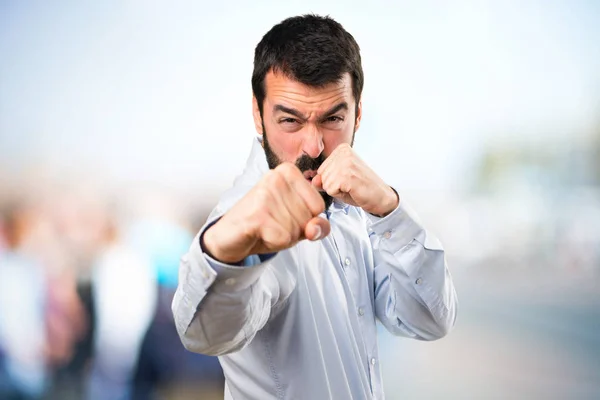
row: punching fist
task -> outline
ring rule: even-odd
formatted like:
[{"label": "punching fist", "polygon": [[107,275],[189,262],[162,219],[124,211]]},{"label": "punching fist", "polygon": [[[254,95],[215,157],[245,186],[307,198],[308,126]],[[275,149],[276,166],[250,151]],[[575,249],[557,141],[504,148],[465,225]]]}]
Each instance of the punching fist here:
[{"label": "punching fist", "polygon": [[204,250],[214,258],[222,262],[230,264],[239,263],[249,255],[272,253],[292,247],[301,240],[318,240],[329,234],[330,230],[329,222],[318,215],[324,211],[325,204],[318,191],[294,164],[283,163],[266,174],[252,190],[251,190],[216,223],[204,233],[202,240]]}]

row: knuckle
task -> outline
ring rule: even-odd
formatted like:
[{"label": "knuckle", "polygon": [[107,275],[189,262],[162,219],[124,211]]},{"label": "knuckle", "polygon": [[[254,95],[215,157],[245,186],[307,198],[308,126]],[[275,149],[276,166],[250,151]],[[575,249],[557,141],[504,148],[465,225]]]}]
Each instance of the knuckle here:
[{"label": "knuckle", "polygon": [[259,187],[260,186],[264,186],[270,184],[275,178],[275,174],[276,174],[275,170],[270,170],[265,173],[260,181]]},{"label": "knuckle", "polygon": [[293,243],[293,235],[289,232],[284,230],[276,233],[274,236],[273,240],[275,245],[279,247],[286,247]]},{"label": "knuckle", "polygon": [[264,185],[260,185],[262,186],[257,186],[255,192],[256,199],[254,205],[259,207],[264,204],[269,201],[271,197],[271,193],[269,187]]},{"label": "knuckle", "polygon": [[276,183],[282,179],[282,170],[277,168],[269,171],[268,170],[266,177],[267,182],[272,183]]},{"label": "knuckle", "polygon": [[287,186],[287,181],[286,176],[284,172],[280,170],[271,170],[272,173],[266,183],[269,191],[276,190],[281,190],[286,184]]},{"label": "knuckle", "polygon": [[285,176],[289,176],[293,175],[296,169],[297,169],[293,164],[288,162],[284,162],[275,168],[275,171]]}]

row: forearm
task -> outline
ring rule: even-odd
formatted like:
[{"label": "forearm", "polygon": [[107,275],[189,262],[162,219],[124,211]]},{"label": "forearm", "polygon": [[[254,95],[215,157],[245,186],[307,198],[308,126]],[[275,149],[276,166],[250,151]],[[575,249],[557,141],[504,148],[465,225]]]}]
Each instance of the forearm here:
[{"label": "forearm", "polygon": [[456,317],[457,297],[451,277],[446,264],[444,251],[438,240],[431,234],[426,231],[403,208],[399,208],[383,219],[373,219],[371,239],[374,253],[376,292],[376,314],[389,331],[395,334],[425,340],[433,340],[445,336],[453,326]]},{"label": "forearm", "polygon": [[245,266],[234,266],[223,264],[209,257],[200,246],[199,235],[194,240],[189,252],[183,257],[180,264],[179,283],[173,302],[172,308],[178,333],[185,347],[189,350],[200,353],[214,355],[224,354],[237,350],[253,338],[255,333],[264,326],[269,317],[271,307],[278,297],[277,283],[272,274],[266,273],[267,263],[262,263],[257,259],[248,261],[257,265]]}]

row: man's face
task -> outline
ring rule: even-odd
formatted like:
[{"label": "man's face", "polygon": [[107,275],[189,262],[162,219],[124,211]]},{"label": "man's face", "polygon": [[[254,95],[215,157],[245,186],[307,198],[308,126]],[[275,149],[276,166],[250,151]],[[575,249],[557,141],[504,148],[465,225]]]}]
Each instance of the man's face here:
[{"label": "man's face", "polygon": [[[303,172],[306,179],[310,181],[325,158],[330,155],[337,146],[344,143],[352,144],[355,132],[359,127],[361,112],[360,103],[356,114],[350,74],[345,74],[340,81],[318,88],[310,87],[282,75],[269,72],[265,79],[266,96],[263,105],[262,119],[255,98],[253,102],[253,111],[255,126],[258,133],[263,135],[263,145],[269,166],[272,169],[283,162],[292,162]],[[323,193],[327,207],[331,202],[331,198]]]}]

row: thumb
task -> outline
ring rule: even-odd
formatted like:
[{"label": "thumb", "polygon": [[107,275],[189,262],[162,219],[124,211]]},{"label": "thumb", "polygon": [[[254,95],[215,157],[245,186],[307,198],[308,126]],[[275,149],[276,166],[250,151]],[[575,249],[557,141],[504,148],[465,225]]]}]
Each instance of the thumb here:
[{"label": "thumb", "polygon": [[310,220],[306,225],[304,233],[306,238],[312,241],[318,240],[323,238],[329,234],[331,229],[329,221],[321,217],[317,216]]}]

